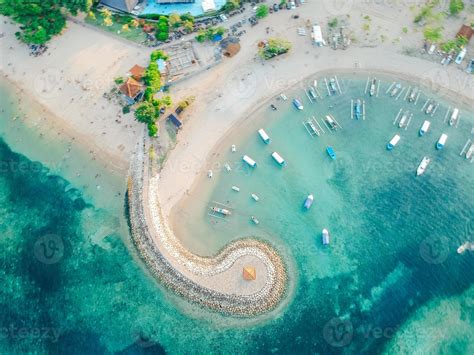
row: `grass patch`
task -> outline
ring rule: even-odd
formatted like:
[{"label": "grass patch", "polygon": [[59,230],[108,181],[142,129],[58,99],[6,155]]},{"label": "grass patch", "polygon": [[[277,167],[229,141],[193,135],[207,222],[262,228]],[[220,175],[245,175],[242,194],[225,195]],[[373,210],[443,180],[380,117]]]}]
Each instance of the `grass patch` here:
[{"label": "grass patch", "polygon": [[89,24],[97,27],[108,32],[113,33],[128,40],[133,41],[137,43],[141,43],[145,41],[146,35],[140,27],[134,27],[129,25],[127,31],[124,31],[122,27],[130,22],[132,18],[128,16],[113,15],[111,19],[113,21],[109,27],[104,24],[104,19],[101,13],[95,10],[94,12],[95,17],[87,16],[85,22]]}]

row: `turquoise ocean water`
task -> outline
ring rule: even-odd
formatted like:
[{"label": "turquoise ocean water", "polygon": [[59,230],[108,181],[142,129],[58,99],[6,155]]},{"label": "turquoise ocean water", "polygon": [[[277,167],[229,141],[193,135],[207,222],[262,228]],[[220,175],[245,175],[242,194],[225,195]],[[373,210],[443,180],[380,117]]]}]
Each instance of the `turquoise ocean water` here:
[{"label": "turquoise ocean water", "polygon": [[[272,241],[290,263],[296,288],[283,312],[257,321],[236,320],[198,309],[158,286],[143,267],[130,243],[124,208],[125,179],[108,171],[72,142],[41,125],[31,126],[10,118],[21,114],[7,91],[2,89],[0,143],[0,207],[2,264],[1,277],[0,351],[7,354],[21,351],[95,353],[256,353],[318,353],[473,353],[474,319],[473,254],[456,255],[456,247],[473,235],[473,166],[458,155],[467,139],[472,138],[473,112],[462,106],[460,127],[450,127],[442,121],[450,100],[439,97],[440,106],[432,121],[431,131],[420,139],[416,134],[426,116],[420,112],[426,91],[416,107],[387,97],[383,92],[392,80],[383,79],[379,98],[363,97],[365,78],[339,77],[345,93],[310,104],[299,87],[287,96],[302,98],[306,110],[298,113],[289,102],[275,101],[279,111],[270,111],[266,105],[243,125],[214,163],[215,178],[203,181],[175,217],[179,222],[178,235],[193,251],[207,255],[236,237],[252,235]],[[310,139],[301,122],[313,114],[319,119],[330,111],[344,128],[336,133]],[[215,200],[235,209],[228,221],[211,219],[206,210]],[[350,99],[360,97],[366,100],[366,121],[350,120]],[[414,118],[406,131],[393,126],[393,120],[402,105],[414,112]],[[415,178],[415,169],[424,154],[433,158],[425,176]],[[386,152],[385,145],[396,132],[403,138],[393,152]],[[320,230],[325,227],[331,231],[331,246],[323,248],[320,241]],[[259,165],[254,171],[242,165],[240,155],[249,154]],[[286,167],[278,168],[269,155],[276,150],[288,161]],[[434,144],[443,131],[450,137],[444,150],[435,151]],[[255,132],[263,126],[272,138],[269,146],[262,143]],[[314,206],[306,213],[301,206],[307,194],[315,194]],[[336,161],[330,161],[324,150],[329,143],[337,153]],[[261,223],[254,227],[248,216],[257,215]],[[226,161],[234,168],[230,173],[222,168]],[[238,154],[229,152],[232,143],[237,144]],[[259,203],[250,198],[251,192],[260,195]],[[232,184],[241,187],[238,193],[231,190]]]}]

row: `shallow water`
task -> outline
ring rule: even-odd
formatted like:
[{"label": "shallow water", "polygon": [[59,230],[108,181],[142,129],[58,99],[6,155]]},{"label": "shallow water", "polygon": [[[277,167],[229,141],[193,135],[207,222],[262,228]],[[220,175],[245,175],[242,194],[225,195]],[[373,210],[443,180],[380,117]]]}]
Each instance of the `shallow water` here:
[{"label": "shallow water", "polygon": [[[457,155],[471,132],[473,115],[463,107],[460,127],[451,128],[442,123],[445,109],[441,109],[432,120],[432,131],[422,138],[416,136],[424,116],[417,107],[414,120],[393,152],[385,151],[386,142],[399,130],[391,124],[401,102],[381,97],[367,101],[367,120],[350,121],[348,99],[362,96],[364,81],[344,80],[343,85],[349,92],[343,97],[326,98],[313,106],[306,101],[303,113],[293,110],[290,102],[278,102],[279,111],[262,110],[255,121],[246,125],[233,140],[238,146],[239,154],[224,153],[215,164],[232,163],[232,173],[223,171],[199,185],[179,215],[181,238],[195,253],[210,254],[230,240],[241,236],[254,235],[272,241],[296,267],[296,290],[288,306],[279,316],[255,322],[231,319],[198,309],[161,288],[146,272],[131,245],[124,210],[125,178],[110,173],[66,137],[39,137],[39,130],[49,133],[47,126],[32,127],[23,119],[11,120],[18,110],[8,96],[2,95],[1,110],[0,160],[3,166],[0,177],[0,227],[2,258],[0,302],[3,311],[0,316],[0,353],[10,353],[22,351],[100,353],[113,352],[139,353],[268,352],[387,352],[402,351],[472,353],[473,254],[458,256],[455,250],[462,240],[472,237],[473,223],[472,180],[473,166]],[[344,130],[312,139],[305,132],[301,123],[311,113],[320,118],[330,107]],[[206,211],[212,200],[227,203],[235,209],[231,220],[212,223]],[[423,178],[413,177],[416,167],[423,154],[428,154],[434,159]],[[259,163],[255,171],[244,167],[240,161],[240,154],[246,152]],[[442,130],[450,135],[444,151],[435,152],[434,145]],[[321,246],[319,233],[324,226],[331,231],[332,243],[327,249]],[[270,145],[264,145],[255,132],[262,125],[273,139]],[[309,212],[302,211],[303,200],[309,192],[315,194],[315,203]],[[275,149],[288,161],[282,170],[269,157]],[[327,143],[333,145],[339,157],[330,162],[324,150]],[[249,221],[249,214],[255,214],[261,222],[257,228]],[[257,203],[250,198],[251,191],[262,198]],[[242,189],[238,194],[230,189],[236,184]],[[33,118],[39,112],[27,112]],[[442,336],[436,330],[447,329]],[[301,88],[296,93],[303,99]]]}]

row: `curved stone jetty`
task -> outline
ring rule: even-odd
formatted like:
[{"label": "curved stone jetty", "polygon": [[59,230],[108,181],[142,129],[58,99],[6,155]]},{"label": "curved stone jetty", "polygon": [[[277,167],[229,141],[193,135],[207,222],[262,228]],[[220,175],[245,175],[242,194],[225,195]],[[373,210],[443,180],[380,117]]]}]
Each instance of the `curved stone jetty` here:
[{"label": "curved stone jetty", "polygon": [[[160,181],[158,175],[152,176],[148,164],[148,158],[146,154],[146,141],[138,143],[136,152],[131,164],[128,185],[128,193],[129,215],[133,240],[141,256],[155,277],[164,285],[186,299],[221,313],[244,317],[254,316],[271,310],[281,301],[285,293],[287,281],[287,275],[285,264],[272,246],[260,240],[250,238],[237,240],[227,245],[214,256],[204,257],[193,254],[184,247],[171,231],[162,215],[158,199],[157,186]],[[257,279],[253,281],[243,280],[242,275],[243,266],[251,264],[257,268]]]}]

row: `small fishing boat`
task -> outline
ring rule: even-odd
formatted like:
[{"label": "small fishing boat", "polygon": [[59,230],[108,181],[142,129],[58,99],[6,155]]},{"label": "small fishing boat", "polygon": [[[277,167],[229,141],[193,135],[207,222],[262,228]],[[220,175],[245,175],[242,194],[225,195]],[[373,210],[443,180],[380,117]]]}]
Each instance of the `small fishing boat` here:
[{"label": "small fishing boat", "polygon": [[212,170],[208,170],[208,175],[207,173],[208,178],[212,178],[213,176],[213,171]]},{"label": "small fishing boat", "polygon": [[225,163],[224,168],[225,166],[226,171],[230,172],[232,170],[229,164],[230,163]]},{"label": "small fishing boat", "polygon": [[450,118],[449,123],[450,126],[454,126],[457,122],[459,117],[459,109],[457,108],[455,108],[452,113]]},{"label": "small fishing boat", "polygon": [[285,165],[285,160],[278,154],[280,153],[274,152],[273,152],[271,156],[272,156],[272,157],[275,161],[275,162],[281,166]]},{"label": "small fishing boat", "polygon": [[243,161],[248,165],[253,168],[255,168],[257,164],[253,159],[246,155],[245,154],[242,158]]},{"label": "small fishing boat", "polygon": [[331,146],[327,146],[326,151],[328,155],[329,155],[331,159],[335,160],[336,158],[336,154],[334,150]]},{"label": "small fishing boat", "polygon": [[267,133],[263,129],[259,129],[258,132],[259,136],[260,136],[264,143],[269,144],[270,142],[270,138]]},{"label": "small fishing boat", "polygon": [[234,185],[233,187],[232,185],[232,190],[238,192],[240,191],[240,188]]},{"label": "small fishing boat", "polygon": [[400,127],[398,128],[403,128],[406,124],[408,120],[409,112],[410,111],[405,111],[401,118],[400,118],[398,126]]},{"label": "small fishing boat", "polygon": [[374,78],[371,83],[369,93],[370,96],[374,96],[376,92],[376,78]]},{"label": "small fishing boat", "polygon": [[431,114],[433,111],[436,105],[436,102],[432,100],[431,99],[428,105],[425,110],[425,114]]},{"label": "small fishing boat", "polygon": [[332,130],[337,130],[338,126],[338,125],[335,121],[330,115],[326,115],[325,120],[325,121]]},{"label": "small fishing boat", "polygon": [[270,106],[272,110],[277,110],[277,107],[273,104],[270,105]]},{"label": "small fishing boat", "polygon": [[387,145],[387,150],[391,150],[396,146],[400,139],[400,137],[397,133],[390,141]]},{"label": "small fishing boat", "polygon": [[474,143],[472,143],[470,147],[467,151],[465,155],[466,159],[471,159],[472,155],[473,157],[474,151]]},{"label": "small fishing boat", "polygon": [[311,99],[315,100],[317,99],[317,95],[315,90],[314,88],[310,86],[308,89],[309,97],[310,95]]},{"label": "small fishing boat", "polygon": [[211,211],[222,215],[224,216],[228,216],[231,215],[231,211],[227,210],[227,209],[215,206],[216,207],[211,207]]},{"label": "small fishing boat", "polygon": [[322,231],[322,244],[325,245],[329,245],[330,241],[330,237],[329,232],[325,227]]},{"label": "small fishing boat", "polygon": [[314,196],[311,194],[309,195],[308,195],[304,203],[304,208],[308,210],[311,207],[314,200]]},{"label": "small fishing boat", "polygon": [[390,93],[390,96],[393,97],[397,94],[402,87],[403,86],[399,83],[396,83],[396,84],[392,89]]},{"label": "small fishing boat", "polygon": [[329,82],[329,88],[332,96],[333,95],[337,93],[337,89],[336,80],[333,78],[331,78]]},{"label": "small fishing boat", "polygon": [[437,150],[441,150],[444,146],[448,137],[447,135],[443,133],[438,140],[436,144],[436,148]]},{"label": "small fishing boat", "polygon": [[430,126],[430,121],[425,120],[422,126],[419,131],[419,135],[422,136],[427,132]]},{"label": "small fishing boat", "polygon": [[314,79],[313,84],[314,89],[317,89],[318,83],[318,82],[319,81],[315,80]]},{"label": "small fishing boat", "polygon": [[431,160],[428,157],[424,156],[417,169],[416,175],[418,176],[422,175],[426,171],[427,167],[429,164]]},{"label": "small fishing boat", "polygon": [[354,113],[355,118],[358,120],[362,117],[362,103],[360,99],[357,99],[354,103],[353,107]]},{"label": "small fishing boat", "polygon": [[254,193],[251,194],[252,199],[253,199],[258,202],[259,201],[259,197]]},{"label": "small fishing boat", "polygon": [[281,99],[285,101],[287,100],[287,96],[285,94],[281,93],[280,96]]},{"label": "small fishing boat", "polygon": [[315,135],[320,136],[320,132],[319,130],[314,123],[313,120],[309,119],[311,120],[306,121],[306,125],[310,128],[308,128],[311,135]]},{"label": "small fishing boat", "polygon": [[457,248],[457,252],[458,254],[462,254],[467,250],[474,251],[474,243],[467,241]]},{"label": "small fishing boat", "polygon": [[293,98],[293,105],[299,110],[303,110],[304,108],[304,107],[299,99],[295,98],[294,100]]},{"label": "small fishing boat", "polygon": [[250,217],[253,223],[257,225],[259,224],[259,220],[254,216],[252,216]]},{"label": "small fishing boat", "polygon": [[236,152],[236,145],[232,145],[231,147],[231,151],[234,152]]},{"label": "small fishing boat", "polygon": [[409,102],[413,102],[415,101],[418,94],[418,90],[417,88],[413,88],[411,91],[409,96],[408,99]]}]

